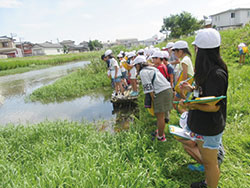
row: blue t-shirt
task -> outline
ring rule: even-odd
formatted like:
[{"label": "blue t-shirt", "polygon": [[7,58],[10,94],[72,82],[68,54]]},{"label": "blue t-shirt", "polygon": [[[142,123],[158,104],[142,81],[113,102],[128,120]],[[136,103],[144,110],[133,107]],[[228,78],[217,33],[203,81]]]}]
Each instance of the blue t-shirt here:
[{"label": "blue t-shirt", "polygon": [[167,67],[168,73],[169,75],[174,73],[174,69],[172,65],[170,64],[168,64]]}]

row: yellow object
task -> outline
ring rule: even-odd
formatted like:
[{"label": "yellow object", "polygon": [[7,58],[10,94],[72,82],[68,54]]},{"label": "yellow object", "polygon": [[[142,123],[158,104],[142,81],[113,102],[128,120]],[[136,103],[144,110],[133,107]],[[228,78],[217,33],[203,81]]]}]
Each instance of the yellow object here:
[{"label": "yellow object", "polygon": [[243,53],[248,53],[248,47],[246,46],[244,47],[242,47]]},{"label": "yellow object", "polygon": [[125,62],[122,62],[122,66],[127,70],[131,70],[132,67],[129,66],[127,62],[123,61]]},{"label": "yellow object", "polygon": [[147,108],[149,113],[153,116],[155,115],[154,112],[154,110],[153,103],[151,103],[151,108]]},{"label": "yellow object", "polygon": [[212,97],[206,97],[196,98],[194,99],[198,101],[197,102],[193,101],[189,103],[200,103],[200,104],[204,103],[209,105],[212,106],[216,105],[219,101],[223,99],[224,98],[220,98],[216,100],[215,101],[216,97],[214,96],[210,96]]},{"label": "yellow object", "polygon": [[[174,89],[175,89],[176,92],[180,94],[181,93],[180,88],[181,82],[184,81],[188,82],[191,86],[194,80],[194,78],[190,75],[188,75],[188,79],[187,80],[183,80],[183,73],[182,71],[179,77],[176,85]],[[184,91],[183,94],[186,95],[187,93],[187,91]]]}]

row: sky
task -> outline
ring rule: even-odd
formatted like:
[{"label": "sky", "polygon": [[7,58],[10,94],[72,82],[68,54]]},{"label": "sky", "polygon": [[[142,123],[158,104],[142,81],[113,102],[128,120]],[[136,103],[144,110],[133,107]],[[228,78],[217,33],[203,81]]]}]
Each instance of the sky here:
[{"label": "sky", "polygon": [[83,41],[95,40],[96,39],[104,42],[127,38],[136,38],[140,40],[144,40],[150,38],[156,34],[161,35],[159,32],[163,23],[163,18],[174,14],[178,14],[184,11],[188,12],[198,19],[202,19],[203,15],[207,16],[230,9],[237,8],[250,8],[250,0],[174,0],[0,0],[0,36],[15,34],[17,40],[28,41],[35,43],[39,43],[47,41],[55,42],[65,40],[73,40],[77,44]]}]

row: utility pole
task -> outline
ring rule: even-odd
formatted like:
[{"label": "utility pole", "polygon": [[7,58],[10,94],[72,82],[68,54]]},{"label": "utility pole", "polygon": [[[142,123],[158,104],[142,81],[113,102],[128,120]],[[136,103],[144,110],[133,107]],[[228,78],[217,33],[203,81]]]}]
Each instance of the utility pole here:
[{"label": "utility pole", "polygon": [[21,48],[23,56],[24,58],[24,50],[23,45],[21,40],[23,39],[20,37],[19,36],[20,45],[21,43]]}]

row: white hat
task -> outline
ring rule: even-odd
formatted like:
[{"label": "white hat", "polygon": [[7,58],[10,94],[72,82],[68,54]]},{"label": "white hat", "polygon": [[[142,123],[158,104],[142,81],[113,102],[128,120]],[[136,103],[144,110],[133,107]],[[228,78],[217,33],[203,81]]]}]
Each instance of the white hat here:
[{"label": "white hat", "polygon": [[133,62],[134,65],[141,63],[143,63],[147,62],[146,58],[147,57],[140,55],[136,57]]},{"label": "white hat", "polygon": [[138,53],[144,53],[144,51],[145,50],[142,49],[138,50],[137,54]]},{"label": "white hat", "polygon": [[212,28],[206,28],[208,29],[203,29],[198,32],[195,39],[195,43],[198,48],[206,49],[210,49],[219,47],[221,43],[221,40],[220,33],[216,30]]},{"label": "white hat", "polygon": [[118,58],[122,58],[123,56],[121,53],[117,55]]},{"label": "white hat", "polygon": [[169,56],[169,53],[166,51],[162,51],[163,58],[167,58],[168,60]]},{"label": "white hat", "polygon": [[163,50],[164,50],[167,48],[165,47],[160,48]]},{"label": "white hat", "polygon": [[155,51],[153,55],[152,54],[152,58],[156,57],[159,58],[163,58],[163,54],[162,51]]},{"label": "white hat", "polygon": [[137,55],[133,52],[129,52],[127,55],[128,58],[131,58],[136,56]]},{"label": "white hat", "polygon": [[173,48],[171,49],[183,49],[188,48],[188,43],[185,41],[180,41],[182,40],[175,42]]},{"label": "white hat", "polygon": [[191,44],[194,45],[196,45],[194,40]]},{"label": "white hat", "polygon": [[108,49],[105,53],[104,56],[105,54],[105,58],[106,57],[112,54],[112,50]]},{"label": "white hat", "polygon": [[174,44],[174,42],[169,42],[168,44],[167,42],[166,48],[172,48]]},{"label": "white hat", "polygon": [[205,23],[204,24],[205,26],[213,24],[212,23],[212,19],[208,18],[209,19],[205,19]]}]

